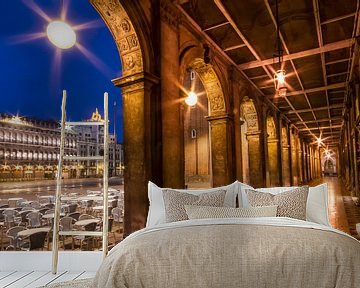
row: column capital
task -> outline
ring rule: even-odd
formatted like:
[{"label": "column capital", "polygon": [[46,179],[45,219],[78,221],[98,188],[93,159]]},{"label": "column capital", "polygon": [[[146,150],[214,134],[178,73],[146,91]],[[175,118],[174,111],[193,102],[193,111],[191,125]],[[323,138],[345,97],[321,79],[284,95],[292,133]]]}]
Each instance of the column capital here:
[{"label": "column capital", "polygon": [[233,121],[233,117],[228,114],[220,114],[218,115],[213,115],[207,116],[205,117],[207,121],[211,122],[215,122],[219,120],[222,120],[227,122],[228,121],[234,122]]},{"label": "column capital", "polygon": [[113,84],[118,87],[123,89],[125,93],[126,92],[136,91],[136,90],[145,88],[144,87],[144,83],[151,84],[158,84],[160,81],[159,77],[156,76],[147,72],[140,72],[134,74],[120,77],[112,80]]},{"label": "column capital", "polygon": [[251,131],[246,133],[246,135],[247,137],[251,137],[258,136],[262,134],[262,131],[260,130],[258,131]]}]

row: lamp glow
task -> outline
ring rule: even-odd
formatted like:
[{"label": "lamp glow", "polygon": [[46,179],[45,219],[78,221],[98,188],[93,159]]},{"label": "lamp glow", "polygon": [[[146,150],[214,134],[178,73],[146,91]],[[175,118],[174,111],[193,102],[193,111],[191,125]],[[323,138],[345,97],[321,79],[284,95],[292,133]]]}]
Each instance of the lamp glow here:
[{"label": "lamp glow", "polygon": [[57,47],[63,49],[68,49],[74,46],[76,42],[76,35],[74,31],[70,25],[62,21],[51,21],[47,27],[47,34],[49,41]]},{"label": "lamp glow", "polygon": [[188,96],[185,100],[185,103],[190,106],[192,106],[196,105],[197,101],[197,95],[196,93],[191,91],[192,92],[189,92]]},{"label": "lamp glow", "polygon": [[286,92],[287,90],[286,85],[286,81],[285,76],[286,74],[284,70],[279,70],[275,73],[274,78],[275,89],[279,96],[283,97],[286,96]]},{"label": "lamp glow", "polygon": [[320,147],[322,143],[322,139],[321,138],[317,138],[318,147],[319,145]]}]

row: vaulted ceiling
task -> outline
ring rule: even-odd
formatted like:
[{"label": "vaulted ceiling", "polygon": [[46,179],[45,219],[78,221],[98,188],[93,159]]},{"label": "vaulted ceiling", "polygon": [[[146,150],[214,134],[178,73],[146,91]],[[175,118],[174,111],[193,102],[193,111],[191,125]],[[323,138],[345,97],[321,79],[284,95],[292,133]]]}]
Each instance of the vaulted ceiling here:
[{"label": "vaulted ceiling", "polygon": [[276,95],[273,82],[274,71],[279,70],[279,64],[273,61],[276,51],[276,10],[275,0],[183,0],[178,2],[178,7],[185,16],[228,60],[232,62],[266,99],[270,100],[294,125],[302,135],[311,141],[321,136],[325,144],[330,146],[339,142],[343,121],[342,117],[347,83],[350,78],[354,55],[355,37],[359,31],[359,0],[278,0],[280,37],[284,52],[283,61],[288,89],[285,97],[280,97]]}]

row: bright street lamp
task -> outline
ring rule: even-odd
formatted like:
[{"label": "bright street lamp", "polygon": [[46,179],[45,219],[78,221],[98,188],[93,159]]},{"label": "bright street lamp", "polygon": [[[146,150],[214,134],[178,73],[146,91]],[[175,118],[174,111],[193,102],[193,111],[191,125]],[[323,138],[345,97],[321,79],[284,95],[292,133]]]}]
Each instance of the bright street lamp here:
[{"label": "bright street lamp", "polygon": [[51,21],[47,27],[47,34],[49,41],[57,47],[63,49],[68,49],[74,46],[76,42],[76,36],[75,32],[70,25],[62,21]]}]

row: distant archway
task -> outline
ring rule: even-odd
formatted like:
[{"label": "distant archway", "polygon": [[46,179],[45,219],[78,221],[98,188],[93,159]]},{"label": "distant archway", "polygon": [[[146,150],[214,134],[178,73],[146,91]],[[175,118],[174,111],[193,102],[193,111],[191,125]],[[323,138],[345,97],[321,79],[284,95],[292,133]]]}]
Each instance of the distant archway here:
[{"label": "distant archway", "polygon": [[322,174],[325,176],[336,176],[337,174],[337,160],[336,153],[332,152],[327,152],[323,151],[321,154],[321,166]]}]

